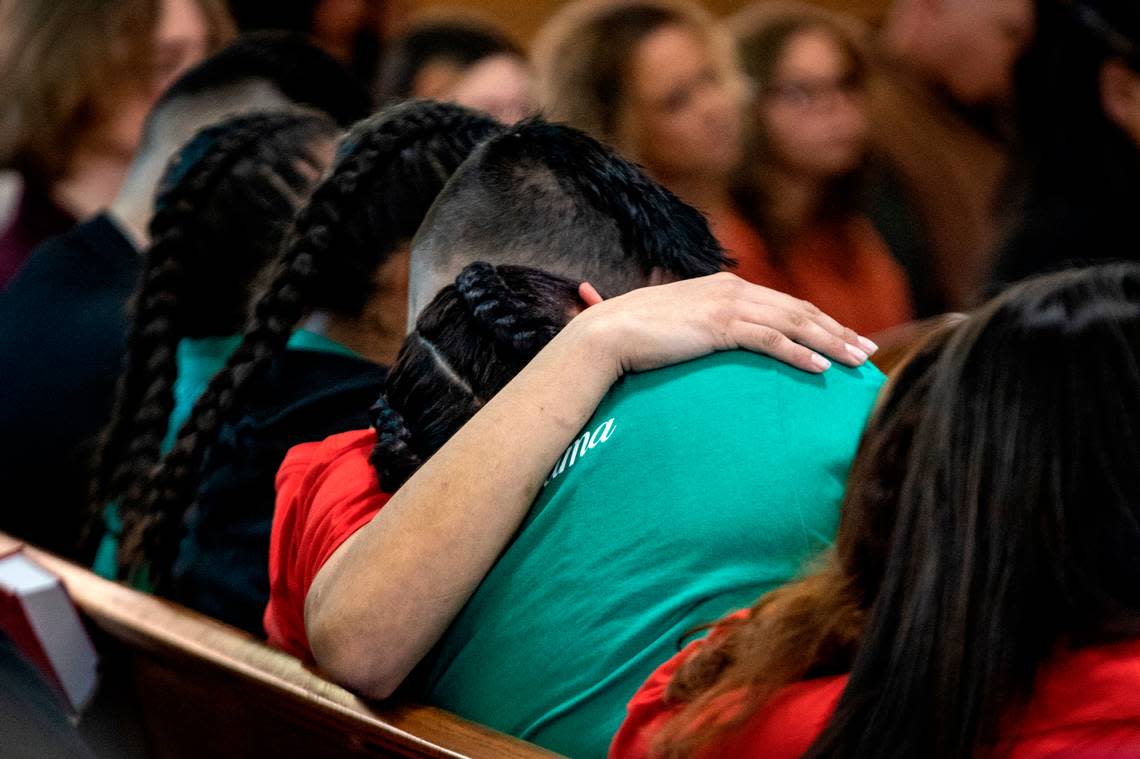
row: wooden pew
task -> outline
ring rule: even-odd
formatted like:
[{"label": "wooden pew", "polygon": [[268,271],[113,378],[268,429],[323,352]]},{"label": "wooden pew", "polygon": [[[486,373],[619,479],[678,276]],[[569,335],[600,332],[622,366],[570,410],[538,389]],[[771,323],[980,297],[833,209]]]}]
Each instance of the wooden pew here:
[{"label": "wooden pew", "polygon": [[[297,659],[270,648],[245,633],[177,605],[106,580],[85,569],[30,546],[24,548],[32,558],[62,578],[72,598],[99,637],[107,637],[116,648],[112,660],[127,660],[152,754],[160,759],[235,757],[451,757],[501,757],[505,759],[533,759],[556,756],[537,747],[464,720],[436,708],[405,704],[370,704],[308,670]],[[0,532],[0,554],[21,544]]]},{"label": "wooden pew", "polygon": [[871,337],[881,348],[872,358],[872,362],[885,374],[890,375],[902,365],[909,357],[930,335],[960,323],[967,317],[959,313],[948,313],[926,319],[903,324]]}]

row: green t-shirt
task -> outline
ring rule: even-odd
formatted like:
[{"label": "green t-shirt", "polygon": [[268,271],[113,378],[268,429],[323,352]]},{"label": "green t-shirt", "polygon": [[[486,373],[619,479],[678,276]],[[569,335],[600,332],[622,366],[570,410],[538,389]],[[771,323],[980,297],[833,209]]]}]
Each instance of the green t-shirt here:
[{"label": "green t-shirt", "polygon": [[609,392],[584,430],[558,462],[518,533],[420,670],[431,702],[465,717],[573,757],[603,757],[633,694],[652,672],[674,654],[690,630],[754,603],[758,597],[797,576],[835,536],[840,501],[857,444],[884,377],[870,365],[854,370],[836,366],[821,376],[803,373],[760,355],[737,351],[717,354],[675,367],[627,377]]}]

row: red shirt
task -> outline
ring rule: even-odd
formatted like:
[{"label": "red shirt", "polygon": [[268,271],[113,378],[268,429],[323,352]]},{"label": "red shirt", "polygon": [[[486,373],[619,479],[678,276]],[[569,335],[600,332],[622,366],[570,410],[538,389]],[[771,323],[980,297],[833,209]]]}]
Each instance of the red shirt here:
[{"label": "red shirt", "polygon": [[[1140,756],[1140,641],[1063,652],[1041,669],[1031,702],[1019,720],[1006,733],[995,755],[1008,759],[1055,759],[1059,758],[1116,759]],[[824,728],[847,682],[847,675],[804,681],[784,688],[736,731],[701,755],[706,759],[796,759],[804,754]],[[627,717],[611,746],[610,759],[642,759],[648,756],[652,742],[667,721],[679,711],[681,706],[665,705],[663,696],[674,673],[704,641],[695,641],[657,670],[635,695],[628,706]]]},{"label": "red shirt", "polygon": [[845,223],[821,226],[803,234],[793,242],[780,261],[774,261],[758,232],[742,218],[734,214],[712,219],[713,229],[722,245],[737,261],[735,272],[743,279],[810,301],[842,324],[862,334],[870,335],[914,319],[914,312],[909,283],[905,273],[870,222],[863,217],[855,217]]},{"label": "red shirt", "polygon": [[304,623],[304,607],[307,594],[319,570],[345,540],[370,521],[389,500],[390,495],[381,491],[376,473],[369,461],[375,441],[374,430],[357,430],[334,435],[321,442],[305,443],[292,448],[284,459],[276,478],[276,502],[269,554],[270,598],[264,616],[264,624],[270,644],[304,660],[312,659]]}]

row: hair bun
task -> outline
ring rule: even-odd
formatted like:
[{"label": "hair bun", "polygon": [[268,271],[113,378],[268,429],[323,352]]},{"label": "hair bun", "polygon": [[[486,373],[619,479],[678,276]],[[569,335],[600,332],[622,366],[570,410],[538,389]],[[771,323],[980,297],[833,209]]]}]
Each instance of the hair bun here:
[{"label": "hair bun", "polygon": [[495,267],[485,262],[475,262],[466,267],[455,280],[455,288],[473,316],[501,344],[509,346],[518,353],[525,356],[532,356],[554,337],[559,328],[540,316],[508,285]]}]

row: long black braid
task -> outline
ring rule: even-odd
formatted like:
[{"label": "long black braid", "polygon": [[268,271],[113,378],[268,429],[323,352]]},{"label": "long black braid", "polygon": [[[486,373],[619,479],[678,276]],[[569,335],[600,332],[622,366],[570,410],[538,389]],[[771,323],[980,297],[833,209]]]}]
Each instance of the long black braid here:
[{"label": "long black braid", "polygon": [[252,382],[282,353],[293,330],[304,314],[317,308],[344,315],[359,315],[373,293],[375,272],[402,243],[410,239],[447,179],[478,144],[502,130],[496,121],[458,106],[417,100],[390,108],[358,124],[342,142],[332,173],[316,188],[308,204],[302,209],[278,256],[272,280],[256,305],[240,345],[201,396],[171,449],[151,476],[138,499],[124,499],[124,539],[119,556],[122,571],[148,560],[152,579],[160,590],[174,561],[184,528],[184,514],[194,501],[204,455]]},{"label": "long black braid", "polygon": [[151,244],[145,254],[132,308],[126,360],[114,412],[99,452],[91,492],[97,520],[105,502],[129,494],[134,497],[159,458],[174,403],[173,387],[177,377],[176,350],[182,338],[224,336],[239,332],[245,320],[254,276],[276,253],[289,222],[322,173],[326,162],[317,156],[318,142],[333,142],[339,129],[324,116],[282,112],[241,115],[200,131],[176,156],[159,186],[155,214],[150,224]]},{"label": "long black braid", "polygon": [[377,439],[371,458],[383,491],[394,492],[495,394],[504,387],[565,325],[581,307],[577,282],[530,268],[477,262],[466,267],[452,286],[443,289],[419,317],[415,331],[408,336],[388,378],[383,396],[371,408],[371,418]]}]

